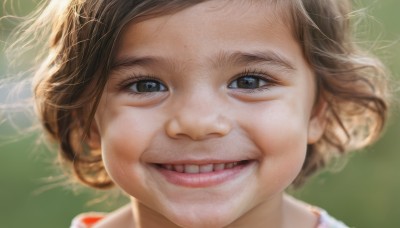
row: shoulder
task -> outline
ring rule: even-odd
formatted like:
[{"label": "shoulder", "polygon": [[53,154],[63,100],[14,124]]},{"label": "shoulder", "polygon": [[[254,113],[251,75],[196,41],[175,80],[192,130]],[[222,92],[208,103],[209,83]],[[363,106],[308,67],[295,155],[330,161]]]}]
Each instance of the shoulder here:
[{"label": "shoulder", "polygon": [[318,224],[316,228],[350,228],[342,222],[336,219],[330,215],[324,210],[319,208],[313,207],[311,210],[316,214],[318,215],[319,219]]},{"label": "shoulder", "polygon": [[315,206],[310,205],[304,202],[294,198],[288,195],[285,195],[284,199],[286,203],[286,208],[292,221],[296,221],[296,224],[290,223],[288,222],[289,225],[286,227],[294,227],[295,224],[297,228],[298,227],[302,227],[325,228],[349,228],[343,222],[339,221],[328,214],[325,210]]},{"label": "shoulder", "polygon": [[90,228],[113,227],[133,227],[133,216],[131,212],[131,208],[130,204],[120,208],[113,212],[109,213],[89,212],[80,214],[73,219],[70,228]]},{"label": "shoulder", "polygon": [[337,220],[329,215],[326,211],[322,210],[320,211],[319,224],[317,228],[347,228],[349,227],[342,222],[338,220]]}]

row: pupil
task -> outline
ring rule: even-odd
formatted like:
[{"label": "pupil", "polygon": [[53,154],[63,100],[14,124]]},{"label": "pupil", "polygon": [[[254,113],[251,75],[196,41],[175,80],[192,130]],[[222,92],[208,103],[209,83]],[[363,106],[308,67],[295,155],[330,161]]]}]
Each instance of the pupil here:
[{"label": "pupil", "polygon": [[258,88],[259,83],[259,79],[258,78],[250,77],[242,77],[244,78],[240,78],[237,83],[238,84],[238,88],[242,88],[251,89]]},{"label": "pupil", "polygon": [[137,87],[138,92],[155,92],[160,91],[160,87],[159,83],[152,81],[144,81],[142,82],[138,82]]}]

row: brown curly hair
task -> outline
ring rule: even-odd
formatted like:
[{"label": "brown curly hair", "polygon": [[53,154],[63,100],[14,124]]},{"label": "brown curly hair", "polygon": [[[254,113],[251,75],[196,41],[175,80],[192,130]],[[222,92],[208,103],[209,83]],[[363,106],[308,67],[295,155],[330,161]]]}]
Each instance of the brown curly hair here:
[{"label": "brown curly hair", "polygon": [[[124,27],[131,22],[137,22],[162,15],[173,13],[205,1],[197,0],[145,0],[137,1],[115,0],[102,1],[94,0],[70,0],[61,5],[57,0],[43,4],[42,8],[34,16],[31,22],[27,22],[18,42],[29,42],[30,34],[43,30],[42,37],[49,37],[43,60],[35,76],[34,85],[34,93],[38,115],[51,140],[58,144],[62,160],[71,165],[76,177],[85,184],[97,188],[107,188],[114,185],[104,169],[100,152],[91,150],[85,142],[85,138],[89,136],[89,129],[115,57],[116,44]],[[315,72],[318,92],[318,101],[327,102],[326,126],[323,136],[317,143],[308,146],[307,156],[302,170],[293,184],[298,187],[306,178],[326,164],[329,159],[353,149],[361,148],[371,143],[380,135],[387,117],[388,107],[388,92],[385,68],[378,59],[373,57],[356,45],[352,30],[352,7],[349,0],[265,0],[281,9],[283,18],[291,28],[294,36],[302,47],[304,56]]]}]

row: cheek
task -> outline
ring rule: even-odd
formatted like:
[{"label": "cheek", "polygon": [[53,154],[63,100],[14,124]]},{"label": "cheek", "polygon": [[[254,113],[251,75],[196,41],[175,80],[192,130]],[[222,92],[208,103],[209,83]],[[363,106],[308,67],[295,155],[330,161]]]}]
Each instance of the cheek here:
[{"label": "cheek", "polygon": [[101,121],[101,137],[103,161],[107,171],[113,180],[119,185],[125,185],[126,180],[133,181],[141,176],[141,158],[150,144],[152,138],[153,138],[155,121],[150,121],[148,120],[151,116],[132,110],[126,109],[120,112],[115,112],[111,115],[103,115]]},{"label": "cheek", "polygon": [[[260,147],[265,148],[266,156],[274,154],[279,155],[294,150],[303,151],[306,147],[307,142],[308,118],[307,119],[308,113],[295,107],[297,106],[283,102],[277,101],[266,104],[261,104],[249,111],[246,111],[246,117],[241,122],[245,129],[251,136]],[[281,150],[285,148],[292,150],[284,151]]]},{"label": "cheek", "polygon": [[284,188],[291,183],[301,170],[305,158],[307,146],[307,121],[305,121],[305,114],[297,109],[296,106],[284,105],[277,102],[269,105],[264,108],[260,107],[253,111],[248,118],[247,130],[257,147],[262,151],[263,157],[261,160],[261,174],[270,181],[276,182],[276,186],[280,186]]},{"label": "cheek", "polygon": [[146,146],[146,137],[147,133],[145,128],[140,124],[142,119],[133,115],[125,114],[121,114],[119,115],[115,115],[102,122],[106,124],[103,124],[102,126],[104,130],[102,134],[102,146],[104,155],[112,155],[122,159],[133,160],[133,159],[137,160],[140,156],[140,152],[144,150]]}]

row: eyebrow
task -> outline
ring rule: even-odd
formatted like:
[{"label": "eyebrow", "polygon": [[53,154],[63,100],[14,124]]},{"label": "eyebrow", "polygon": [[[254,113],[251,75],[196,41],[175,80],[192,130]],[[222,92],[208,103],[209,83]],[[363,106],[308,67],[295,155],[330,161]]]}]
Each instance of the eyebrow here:
[{"label": "eyebrow", "polygon": [[[210,61],[214,67],[221,67],[225,66],[238,65],[261,64],[266,63],[277,67],[282,68],[282,70],[292,71],[296,70],[293,63],[283,56],[273,51],[263,51],[247,52],[237,51],[229,53],[229,52],[222,51],[215,57],[210,57]],[[118,59],[113,63],[112,68],[113,71],[117,71],[121,69],[127,68],[153,66],[160,63],[173,66],[174,65],[174,61],[170,59],[161,57],[153,56],[127,56]]]},{"label": "eyebrow", "polygon": [[243,65],[265,63],[271,64],[284,69],[285,70],[292,71],[296,70],[293,63],[283,56],[273,51],[267,50],[269,51],[265,51],[243,52],[239,51],[231,53],[224,52],[220,52],[217,58],[212,61],[215,66],[232,65],[231,64],[239,65]]},{"label": "eyebrow", "polygon": [[126,56],[128,57],[123,57],[119,59],[118,59],[113,63],[111,68],[113,71],[117,71],[122,68],[128,68],[138,66],[142,66],[151,65],[155,63],[160,62],[160,58],[156,57],[148,56],[139,57],[133,56]]}]

